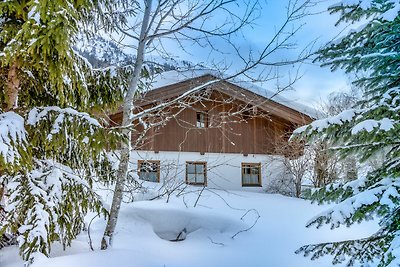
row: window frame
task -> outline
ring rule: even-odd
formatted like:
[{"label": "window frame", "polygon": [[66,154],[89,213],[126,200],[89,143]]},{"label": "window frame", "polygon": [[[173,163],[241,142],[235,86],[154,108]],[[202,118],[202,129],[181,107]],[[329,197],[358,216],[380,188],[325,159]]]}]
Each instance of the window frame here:
[{"label": "window frame", "polygon": [[[261,163],[241,163],[242,182],[242,187],[262,187],[261,167]],[[256,168],[254,167],[258,168],[258,183],[254,184],[250,183],[244,183],[244,179],[245,171],[244,173],[245,168]],[[250,174],[252,174],[251,172]]]},{"label": "window frame", "polygon": [[160,160],[138,160],[138,165],[137,172],[140,180],[148,182],[154,182],[152,181],[145,180],[140,178],[140,172],[142,164],[147,163],[153,164],[157,164],[157,181],[155,182],[159,183],[160,181]]},{"label": "window frame", "polygon": [[[197,111],[196,114],[196,119],[195,124],[197,129],[205,129],[209,127],[209,122],[208,113],[204,111]],[[204,121],[205,122],[201,122],[201,115],[203,115]],[[204,127],[199,126],[199,124],[202,124],[200,123],[204,123]],[[198,119],[199,115],[200,117],[200,122]]]},{"label": "window frame", "polygon": [[[199,161],[186,161],[186,176],[185,180],[186,184],[190,185],[194,185],[207,186],[207,162]],[[203,183],[189,182],[188,175],[188,165],[190,164],[199,165],[203,165],[204,175],[204,181]],[[197,175],[197,172],[194,173]],[[196,171],[196,168],[195,169]]]}]

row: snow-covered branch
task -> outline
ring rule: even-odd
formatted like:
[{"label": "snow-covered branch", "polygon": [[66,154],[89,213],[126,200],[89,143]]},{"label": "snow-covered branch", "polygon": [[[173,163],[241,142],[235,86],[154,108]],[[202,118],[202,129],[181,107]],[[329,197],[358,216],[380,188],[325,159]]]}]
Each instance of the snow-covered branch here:
[{"label": "snow-covered branch", "polygon": [[20,156],[18,149],[18,147],[24,147],[27,140],[26,136],[27,134],[23,117],[14,112],[10,111],[5,113],[0,113],[0,154],[3,159],[6,163],[14,163]]}]

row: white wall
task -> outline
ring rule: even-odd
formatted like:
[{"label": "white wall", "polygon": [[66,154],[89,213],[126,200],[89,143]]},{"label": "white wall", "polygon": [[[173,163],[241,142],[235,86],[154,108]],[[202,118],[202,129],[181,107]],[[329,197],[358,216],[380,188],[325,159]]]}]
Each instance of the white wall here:
[{"label": "white wall", "polygon": [[[185,181],[185,175],[186,161],[198,161],[207,162],[207,187],[212,188],[234,190],[242,190],[259,192],[268,190],[268,186],[274,178],[279,176],[283,171],[283,167],[279,160],[275,160],[277,156],[250,154],[244,157],[243,154],[223,153],[206,153],[202,155],[198,152],[163,152],[155,153],[152,151],[132,151],[132,168],[137,171],[137,160],[160,160],[160,181],[162,182],[166,179],[176,179],[180,181]],[[262,187],[242,187],[241,166],[242,163],[261,163],[261,171]]]}]

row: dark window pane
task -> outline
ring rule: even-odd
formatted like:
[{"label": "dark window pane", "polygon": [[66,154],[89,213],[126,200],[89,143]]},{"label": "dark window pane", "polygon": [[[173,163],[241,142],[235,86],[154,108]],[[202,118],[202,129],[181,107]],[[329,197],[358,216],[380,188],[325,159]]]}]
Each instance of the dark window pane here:
[{"label": "dark window pane", "polygon": [[192,173],[188,173],[188,182],[191,183],[196,183],[196,175]]},{"label": "dark window pane", "polygon": [[207,126],[207,115],[206,113],[198,112],[196,114],[196,127],[199,128],[206,128]]},{"label": "dark window pane", "polygon": [[158,182],[158,169],[159,163],[153,162],[143,162],[139,163],[139,179],[152,182]]},{"label": "dark window pane", "polygon": [[190,183],[195,184],[205,184],[206,175],[206,171],[205,164],[203,163],[197,163],[193,162],[195,163],[187,163],[187,181],[190,185]]},{"label": "dark window pane", "polygon": [[203,174],[204,172],[204,165],[202,164],[196,164],[196,173],[199,174]]},{"label": "dark window pane", "polygon": [[259,167],[257,166],[258,167],[253,167],[252,170],[252,174],[257,174],[258,176],[259,172]]},{"label": "dark window pane", "polygon": [[204,174],[196,174],[196,183],[203,184],[204,184],[204,180],[205,182],[204,178]]},{"label": "dark window pane", "polygon": [[189,163],[187,165],[187,173],[194,174],[192,173],[196,173],[195,170],[195,164]]},{"label": "dark window pane", "polygon": [[242,184],[245,185],[260,185],[260,165],[258,164],[242,164]]},{"label": "dark window pane", "polygon": [[243,184],[250,184],[250,175],[248,174],[244,174],[243,177]]}]

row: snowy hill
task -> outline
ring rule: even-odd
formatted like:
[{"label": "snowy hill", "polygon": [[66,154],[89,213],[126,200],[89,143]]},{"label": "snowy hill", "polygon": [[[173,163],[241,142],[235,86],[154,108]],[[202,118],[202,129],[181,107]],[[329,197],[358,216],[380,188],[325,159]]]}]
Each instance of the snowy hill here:
[{"label": "snowy hill", "polygon": [[[91,63],[94,68],[103,68],[113,66],[124,66],[132,64],[135,62],[135,56],[124,51],[114,42],[107,40],[99,35],[88,40],[81,37],[76,47],[76,50]],[[202,67],[202,65],[198,65],[188,61],[176,59],[169,57],[164,57],[148,55],[146,58],[145,65],[150,69],[158,68],[163,71],[166,71],[180,69],[187,69],[197,67]]]},{"label": "snowy hill", "polygon": [[[87,232],[83,232],[70,248],[64,251],[56,245],[52,252],[52,258],[39,260],[32,266],[50,267],[57,266],[92,267],[128,266],[133,267],[206,267],[240,267],[245,266],[258,267],[293,267],[332,266],[329,257],[314,261],[293,252],[303,244],[361,237],[371,234],[377,227],[374,221],[349,228],[332,231],[328,228],[314,229],[305,228],[306,221],[327,207],[312,205],[307,201],[270,194],[220,191],[204,192],[197,205],[193,207],[198,195],[197,191],[177,197],[172,197],[168,204],[164,199],[153,201],[141,201],[124,205],[121,212],[113,247],[106,251],[99,250],[100,241],[105,225],[105,220],[96,218],[91,225],[90,231],[95,251],[89,249]],[[3,249],[0,257],[1,267],[11,267],[22,266],[22,261],[17,257],[17,247]],[[186,240],[179,242],[171,242],[161,238],[169,238],[186,228]],[[255,226],[249,229],[256,222]]]}]

